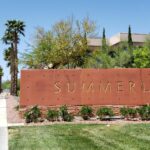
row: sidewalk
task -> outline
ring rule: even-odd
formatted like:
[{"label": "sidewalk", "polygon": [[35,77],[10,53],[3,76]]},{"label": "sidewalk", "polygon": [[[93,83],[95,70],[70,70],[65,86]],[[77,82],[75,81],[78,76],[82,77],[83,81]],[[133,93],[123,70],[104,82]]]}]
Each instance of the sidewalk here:
[{"label": "sidewalk", "polygon": [[0,150],[8,150],[8,133],[7,122],[7,118],[6,103],[5,94],[1,94],[0,97]]}]

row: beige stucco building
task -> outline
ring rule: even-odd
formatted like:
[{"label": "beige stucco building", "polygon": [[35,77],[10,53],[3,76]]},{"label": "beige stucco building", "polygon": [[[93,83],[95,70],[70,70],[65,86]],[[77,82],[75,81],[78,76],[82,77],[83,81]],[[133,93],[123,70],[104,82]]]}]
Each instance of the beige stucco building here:
[{"label": "beige stucco building", "polygon": [[[111,37],[106,40],[108,45],[111,46],[115,46],[121,43],[122,42],[128,41],[128,33],[119,33]],[[144,43],[145,42],[149,39],[150,39],[150,35],[148,34],[143,34],[133,33],[132,36],[133,45],[138,46],[142,46]],[[100,38],[89,38],[88,40],[88,44],[91,49],[95,49],[102,46],[102,39]]]}]

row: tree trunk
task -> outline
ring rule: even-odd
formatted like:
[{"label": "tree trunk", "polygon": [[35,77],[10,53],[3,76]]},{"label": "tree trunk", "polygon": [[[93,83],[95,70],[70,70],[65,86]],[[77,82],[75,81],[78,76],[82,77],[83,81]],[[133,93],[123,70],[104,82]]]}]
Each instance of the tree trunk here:
[{"label": "tree trunk", "polygon": [[0,93],[2,93],[2,76],[0,76]]},{"label": "tree trunk", "polygon": [[14,47],[12,43],[11,45],[11,49],[10,56],[11,54],[10,59],[10,71],[11,77],[11,81],[10,94],[13,95],[13,82],[14,74],[13,76],[14,64]]},{"label": "tree trunk", "polygon": [[18,74],[18,57],[17,53],[18,55],[17,44],[17,33],[15,36],[15,40],[16,38],[14,45],[15,43],[15,48],[14,46],[15,52],[14,50],[15,60],[14,73],[14,95],[17,96],[17,88]]},{"label": "tree trunk", "polygon": [[17,88],[18,74],[18,59],[17,52],[18,54],[17,47],[18,38],[17,40],[17,34],[16,32],[15,37],[13,49],[12,56],[12,63],[11,78],[11,88],[12,92],[11,90],[11,95],[16,96],[17,96]]}]

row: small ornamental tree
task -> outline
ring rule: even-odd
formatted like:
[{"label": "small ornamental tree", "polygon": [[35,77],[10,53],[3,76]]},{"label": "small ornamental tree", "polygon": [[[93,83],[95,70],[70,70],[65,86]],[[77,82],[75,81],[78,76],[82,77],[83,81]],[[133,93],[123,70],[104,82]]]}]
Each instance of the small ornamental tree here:
[{"label": "small ornamental tree", "polygon": [[35,46],[33,46],[30,52],[26,52],[22,54],[22,58],[21,63],[29,68],[42,69],[46,68],[50,68],[48,64],[52,64],[51,68],[55,69],[72,68],[78,68],[78,67],[82,68],[84,65],[86,60],[89,55],[88,41],[86,40],[90,37],[95,34],[95,23],[87,18],[86,18],[81,21],[72,19],[63,20],[56,23],[51,30],[47,31],[39,27],[36,31],[35,42]]},{"label": "small ornamental tree", "polygon": [[128,44],[129,46],[133,46],[132,35],[131,31],[131,27],[129,25],[128,32]]},{"label": "small ornamental tree", "polygon": [[103,28],[102,43],[102,49],[105,50],[106,49],[106,45],[107,45],[106,41],[105,28]]}]

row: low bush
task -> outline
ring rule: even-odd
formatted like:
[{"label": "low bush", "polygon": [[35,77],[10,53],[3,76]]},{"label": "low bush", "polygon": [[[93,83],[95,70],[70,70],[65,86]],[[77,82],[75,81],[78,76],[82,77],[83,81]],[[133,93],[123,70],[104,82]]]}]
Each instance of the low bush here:
[{"label": "low bush", "polygon": [[123,107],[119,109],[121,110],[120,111],[121,115],[125,117],[125,118],[129,118],[128,119],[137,117],[137,109],[133,108]]},{"label": "low bush", "polygon": [[68,109],[66,105],[62,106],[60,108],[60,116],[61,116],[63,121],[68,121],[68,122],[72,121],[74,117],[72,116],[74,115],[69,114]]},{"label": "low bush", "polygon": [[123,117],[127,118],[125,117],[128,117],[128,108],[127,107],[123,107],[121,108],[120,109],[120,113]]},{"label": "low bush", "polygon": [[145,105],[143,106],[142,106],[138,108],[138,112],[142,120],[150,120],[150,105]]},{"label": "low bush", "polygon": [[26,123],[36,122],[40,121],[38,120],[41,116],[41,112],[39,108],[37,107],[39,106],[35,106],[25,112],[24,116],[25,118]]},{"label": "low bush", "polygon": [[129,108],[128,111],[129,117],[132,118],[136,118],[137,116],[137,109],[135,108]]},{"label": "low bush", "polygon": [[59,116],[59,112],[58,111],[49,109],[46,116],[47,120],[52,121],[57,121]]},{"label": "low bush", "polygon": [[110,118],[105,118],[108,117],[112,117],[114,114],[111,108],[105,107],[100,108],[98,109],[96,114],[97,114],[98,117],[99,115],[100,120],[110,120]]},{"label": "low bush", "polygon": [[92,115],[93,110],[92,109],[90,106],[83,106],[80,111],[80,113],[82,117],[84,120],[88,120]]}]

